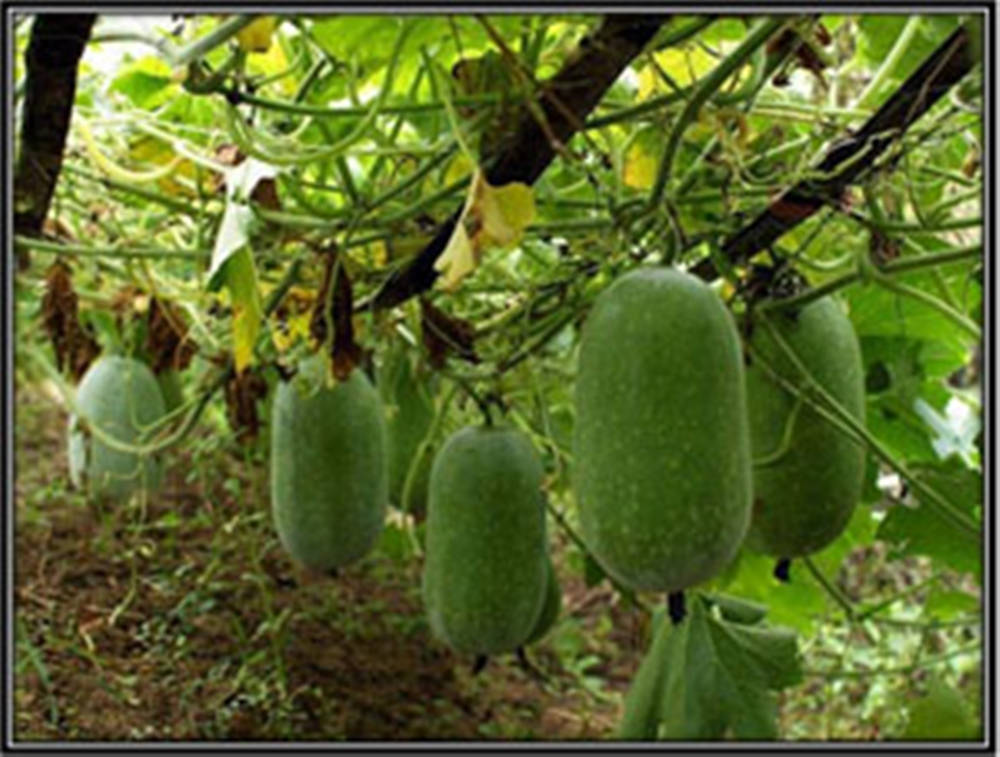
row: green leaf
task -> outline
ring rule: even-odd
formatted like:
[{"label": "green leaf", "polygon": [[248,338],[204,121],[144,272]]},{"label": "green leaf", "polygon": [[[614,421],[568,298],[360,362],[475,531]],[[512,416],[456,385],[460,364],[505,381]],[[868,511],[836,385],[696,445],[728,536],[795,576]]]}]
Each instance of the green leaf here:
[{"label": "green leaf", "polygon": [[121,93],[138,107],[148,110],[153,109],[165,103],[172,95],[176,84],[172,78],[170,68],[161,58],[146,56],[124,67],[110,84],[109,91]]},{"label": "green leaf", "polygon": [[[978,578],[981,573],[982,559],[977,540],[959,529],[932,507],[918,501],[914,507],[899,505],[893,507],[878,528],[877,538],[891,543],[901,555],[926,555],[939,563],[959,571],[972,573]],[[911,466],[912,473],[933,488],[959,510],[977,519],[982,505],[982,478],[978,472],[964,466],[958,458],[954,457],[941,463],[916,463]]]},{"label": "green leaf", "polygon": [[705,600],[712,606],[717,607],[724,619],[731,622],[752,625],[756,624],[763,620],[767,613],[768,609],[766,605],[725,594],[718,593],[705,596]]},{"label": "green leaf", "polygon": [[669,633],[665,643],[665,676],[661,683],[659,736],[666,739],[691,740],[731,738],[742,739],[768,739],[776,737],[776,690],[799,683],[801,678],[795,634],[787,629],[736,624],[713,617],[700,597],[690,602],[689,616],[679,625],[669,629],[665,621],[659,633]]},{"label": "green leaf", "polygon": [[915,702],[910,708],[908,726],[902,738],[906,740],[935,741],[954,741],[979,740],[983,736],[981,726],[969,711],[967,706],[957,691],[935,676],[929,679],[928,694]]},{"label": "green leaf", "polygon": [[671,636],[670,621],[665,620],[662,608],[654,613],[652,625],[653,643],[643,659],[626,695],[624,716],[619,729],[619,736],[626,740],[653,740],[657,738],[659,714],[658,708],[664,676],[668,661],[667,657]]},{"label": "green leaf", "polygon": [[930,617],[945,621],[952,620],[958,616],[971,614],[979,611],[980,604],[977,598],[965,592],[935,588],[929,594],[924,606],[924,613]]}]

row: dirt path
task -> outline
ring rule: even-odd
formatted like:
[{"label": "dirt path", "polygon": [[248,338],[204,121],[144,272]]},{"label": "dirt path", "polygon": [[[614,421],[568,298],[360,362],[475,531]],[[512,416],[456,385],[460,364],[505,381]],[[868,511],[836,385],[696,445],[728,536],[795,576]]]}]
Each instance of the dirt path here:
[{"label": "dirt path", "polygon": [[336,740],[603,739],[612,736],[620,715],[621,697],[638,662],[639,631],[635,614],[615,605],[607,588],[588,588],[562,564],[566,611],[551,635],[529,652],[546,679],[540,682],[510,659],[493,659],[483,673],[473,678],[469,663],[430,637],[419,600],[419,561],[410,554],[400,558],[388,540],[368,558],[332,579],[304,575],[283,553],[271,529],[264,459],[202,435],[175,452],[163,492],[147,504],[144,517],[137,506],[100,509],[67,487],[63,412],[37,390],[19,392],[16,437],[16,664],[15,735],[18,740]]}]

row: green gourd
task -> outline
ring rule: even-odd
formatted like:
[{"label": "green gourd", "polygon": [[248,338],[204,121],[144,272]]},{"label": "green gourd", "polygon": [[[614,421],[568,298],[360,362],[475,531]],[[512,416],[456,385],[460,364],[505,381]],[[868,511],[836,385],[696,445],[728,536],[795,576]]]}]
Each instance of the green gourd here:
[{"label": "green gourd", "polygon": [[272,507],[275,525],[282,545],[299,562],[316,571],[329,571],[359,559],[373,547],[383,527],[388,492],[383,411],[379,397],[364,373],[356,368],[347,379],[329,387],[321,380],[319,389],[305,381],[279,382],[272,409],[271,458]]},{"label": "green gourd", "polygon": [[91,496],[122,500],[138,490],[154,491],[162,483],[163,465],[158,455],[141,455],[109,446],[93,432],[95,428],[120,442],[138,446],[147,441],[140,438],[143,431],[165,415],[164,401],[156,379],[148,367],[140,361],[120,356],[105,356],[94,362],[88,369],[76,390],[75,404],[79,414],[70,417],[68,436],[68,453],[71,479],[75,486],[87,489]]},{"label": "green gourd", "polygon": [[550,558],[546,560],[546,591],[543,605],[533,629],[524,643],[525,645],[532,644],[541,639],[550,631],[558,618],[562,605],[562,591]]},{"label": "green gourd", "polygon": [[611,575],[635,590],[677,592],[714,576],[735,556],[749,523],[751,494],[750,453],[742,354],[735,324],[718,295],[698,278],[668,268],[642,268],[624,275],[599,295],[583,327],[575,399],[577,412],[574,439],[574,483],[584,536],[600,563]]},{"label": "green gourd", "polygon": [[[861,495],[864,469],[864,451],[861,445],[816,412],[811,406],[783,387],[757,360],[761,359],[794,386],[804,386],[804,378],[776,341],[764,323],[754,323],[750,344],[759,358],[751,361],[746,371],[749,414],[754,465],[754,492],[753,515],[746,546],[754,550],[785,559],[810,554],[830,544],[845,528]],[[837,301],[829,297],[810,303],[793,316],[781,314],[768,316],[771,324],[817,382],[858,421],[864,423],[864,375],[859,343],[849,319]]]},{"label": "green gourd", "polygon": [[526,436],[515,429],[492,427],[466,427],[446,440],[435,460],[431,472],[426,533],[426,559],[423,578],[423,597],[432,633],[458,651],[484,656],[512,651],[523,645],[532,633],[541,612],[546,592],[546,542],[544,509],[540,495],[543,471],[536,453]]}]

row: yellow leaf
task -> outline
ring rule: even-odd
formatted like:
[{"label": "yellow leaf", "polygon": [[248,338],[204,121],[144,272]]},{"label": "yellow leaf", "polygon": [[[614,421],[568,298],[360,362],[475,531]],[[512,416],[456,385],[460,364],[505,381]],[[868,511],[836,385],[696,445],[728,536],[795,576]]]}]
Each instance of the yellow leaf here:
[{"label": "yellow leaf", "polygon": [[535,207],[531,188],[526,184],[515,182],[497,188],[488,184],[483,176],[482,171],[477,169],[470,186],[465,206],[447,246],[435,264],[435,270],[443,272],[441,284],[446,289],[451,290],[478,265],[484,250],[494,246],[507,247],[519,241],[526,226],[530,224],[535,215]]},{"label": "yellow leaf", "polygon": [[445,175],[444,180],[445,186],[449,186],[469,175],[475,169],[475,165],[462,153],[458,153],[451,161]]},{"label": "yellow leaf", "polygon": [[639,73],[639,84],[637,96],[638,101],[642,101],[647,99],[658,91],[658,87],[660,80],[658,74],[652,65],[648,64],[641,69]]},{"label": "yellow leaf", "polygon": [[522,236],[524,230],[535,217],[535,208],[532,191],[528,185],[517,182],[494,188],[483,181],[483,195],[481,200],[483,231],[487,238],[484,243],[504,247],[515,244]]},{"label": "yellow leaf", "polygon": [[[247,57],[247,68],[249,72],[256,75],[267,76],[277,74],[288,69],[289,63],[282,44],[272,44],[267,48]],[[271,84],[290,95],[296,90],[297,86],[295,77],[285,76]]]},{"label": "yellow leaf", "polygon": [[422,233],[388,239],[384,251],[385,257],[383,264],[390,260],[395,261],[406,259],[418,253],[427,246],[431,239],[431,235]]},{"label": "yellow leaf", "polygon": [[385,266],[389,258],[387,251],[387,244],[383,241],[378,241],[368,247],[370,254],[370,258],[375,266],[380,268]]},{"label": "yellow leaf", "polygon": [[442,287],[447,290],[453,290],[467,274],[472,272],[478,263],[473,250],[471,241],[463,223],[459,221],[444,251],[435,263],[435,269],[443,273],[441,280]]},{"label": "yellow leaf", "polygon": [[277,324],[271,329],[272,340],[280,354],[284,352],[301,340],[307,341],[310,336],[310,327],[312,316],[310,310],[287,318],[283,327]]},{"label": "yellow leaf", "polygon": [[626,154],[623,171],[623,180],[626,186],[638,189],[648,189],[652,187],[656,176],[658,166],[656,157],[648,153],[640,142],[635,142],[630,147]]},{"label": "yellow leaf", "polygon": [[224,282],[229,294],[232,310],[232,325],[234,360],[237,374],[252,363],[254,347],[260,328],[263,311],[259,294],[254,263],[248,248],[245,246],[230,256],[224,264]]},{"label": "yellow leaf", "polygon": [[242,49],[249,52],[267,52],[270,47],[272,34],[278,24],[278,19],[274,16],[265,16],[255,20],[237,32],[237,39]]},{"label": "yellow leaf", "polygon": [[[670,48],[654,54],[655,59],[660,68],[680,87],[686,87],[710,72],[716,66],[716,60],[700,47],[690,46],[686,48]],[[664,80],[653,64],[649,63],[639,71],[639,87],[637,98],[640,102],[653,96],[671,91],[669,86]]]}]

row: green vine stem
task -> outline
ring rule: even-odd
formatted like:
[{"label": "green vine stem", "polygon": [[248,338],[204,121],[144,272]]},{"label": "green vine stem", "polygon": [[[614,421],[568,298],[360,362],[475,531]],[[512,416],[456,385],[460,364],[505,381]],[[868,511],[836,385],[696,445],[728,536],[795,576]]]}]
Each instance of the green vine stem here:
[{"label": "green vine stem", "polygon": [[826,577],[818,568],[810,556],[806,556],[801,559],[813,577],[824,589],[829,595],[844,611],[848,619],[853,622],[857,619],[855,608],[843,592],[831,582]]},{"label": "green vine stem", "polygon": [[776,32],[788,23],[785,19],[777,18],[764,21],[758,24],[736,49],[731,53],[709,74],[699,81],[674,125],[669,136],[646,206],[648,210],[653,210],[659,205],[668,180],[672,174],[673,162],[683,134],[687,128],[695,119],[700,109],[731,75],[739,68]]},{"label": "green vine stem", "polygon": [[112,246],[98,246],[50,242],[42,239],[17,235],[13,239],[16,248],[34,250],[61,255],[76,255],[86,257],[95,257],[159,259],[206,260],[212,255],[210,250],[199,251],[156,248],[131,248]]},{"label": "green vine stem", "polygon": [[941,580],[943,574],[939,573],[934,573],[929,577],[910,586],[858,612],[856,616],[858,620],[864,620],[884,610],[889,608],[896,602],[913,595],[925,589],[929,586]]},{"label": "green vine stem", "polygon": [[795,426],[803,401],[801,395],[796,398],[795,403],[786,420],[782,435],[775,450],[763,456],[752,459],[752,467],[759,468],[768,467],[777,463],[787,454],[790,449]]},{"label": "green vine stem", "polygon": [[230,39],[256,19],[256,15],[237,15],[220,23],[213,31],[198,39],[176,52],[171,62],[175,66],[184,66],[193,61],[203,57],[209,52]]},{"label": "green vine stem", "polygon": [[922,22],[922,17],[918,15],[912,15],[897,38],[888,55],[883,59],[882,63],[865,88],[855,101],[854,107],[864,107],[869,105],[874,96],[888,76],[896,67],[908,49]]},{"label": "green vine stem", "polygon": [[458,390],[458,384],[454,383],[445,395],[426,434],[419,444],[407,470],[400,498],[400,507],[404,512],[408,511],[412,492],[422,463],[442,429],[449,408]]},{"label": "green vine stem", "polygon": [[189,203],[147,188],[123,182],[93,173],[84,168],[66,162],[62,167],[63,172],[74,175],[78,175],[112,189],[162,205],[174,211],[193,217],[201,216],[200,210]]},{"label": "green vine stem", "polygon": [[[901,258],[882,265],[878,271],[885,275],[893,275],[924,268],[956,263],[982,255],[982,245],[978,244],[969,247],[957,248],[939,253]],[[862,275],[856,270],[832,279],[797,295],[770,301],[758,307],[758,312],[767,313],[801,307],[860,280]]]},{"label": "green vine stem", "polygon": [[403,22],[387,66],[383,84],[378,94],[367,108],[362,118],[349,133],[334,145],[310,151],[299,151],[294,154],[287,152],[274,152],[279,147],[276,143],[269,149],[260,144],[249,127],[240,116],[236,106],[228,103],[224,106],[227,130],[236,144],[247,154],[273,165],[300,165],[305,163],[332,159],[342,155],[344,151],[366,134],[384,105],[392,86],[404,43],[413,27],[412,22]]},{"label": "green vine stem", "polygon": [[[241,92],[240,102],[263,109],[281,113],[311,116],[319,118],[341,118],[364,117],[370,109],[364,106],[349,106],[330,108],[262,97]],[[410,115],[441,111],[445,108],[445,102],[438,100],[419,103],[413,102],[402,104],[385,105],[380,111],[383,115]],[[464,107],[496,104],[500,102],[500,95],[479,95],[473,96],[456,97],[452,101],[454,105]]]}]

